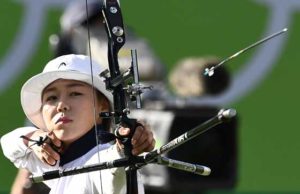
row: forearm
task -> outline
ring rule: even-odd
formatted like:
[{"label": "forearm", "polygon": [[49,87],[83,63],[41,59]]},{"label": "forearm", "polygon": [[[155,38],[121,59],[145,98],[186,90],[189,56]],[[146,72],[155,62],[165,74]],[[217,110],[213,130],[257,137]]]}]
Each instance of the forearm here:
[{"label": "forearm", "polygon": [[23,128],[18,128],[8,133],[1,137],[1,144],[4,155],[12,162],[14,163],[16,167],[24,167],[24,163],[29,153],[30,155],[31,150],[27,148],[26,142],[19,136],[31,134],[33,131],[38,130],[34,127],[21,127]]}]

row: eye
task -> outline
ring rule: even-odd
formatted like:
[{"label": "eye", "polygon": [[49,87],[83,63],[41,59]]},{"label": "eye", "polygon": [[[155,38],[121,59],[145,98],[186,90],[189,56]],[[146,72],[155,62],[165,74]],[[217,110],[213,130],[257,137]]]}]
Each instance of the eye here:
[{"label": "eye", "polygon": [[80,92],[72,92],[71,91],[70,96],[79,96],[83,94]]},{"label": "eye", "polygon": [[46,102],[52,102],[58,99],[57,96],[53,95],[51,95],[47,96],[44,100]]}]

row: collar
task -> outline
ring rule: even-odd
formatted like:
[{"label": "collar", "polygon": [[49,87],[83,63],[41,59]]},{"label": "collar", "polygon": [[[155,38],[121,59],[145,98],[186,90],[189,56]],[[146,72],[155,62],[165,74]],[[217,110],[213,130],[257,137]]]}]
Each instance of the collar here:
[{"label": "collar", "polygon": [[[59,166],[63,166],[63,165],[76,159],[82,156],[97,145],[97,142],[95,136],[95,127],[91,129],[84,135],[77,140],[72,143],[66,151],[62,154],[60,159]],[[115,140],[115,136],[111,133],[104,131],[103,126],[101,125],[97,125],[97,129],[99,138],[99,144],[104,144],[110,142],[110,141]]]}]

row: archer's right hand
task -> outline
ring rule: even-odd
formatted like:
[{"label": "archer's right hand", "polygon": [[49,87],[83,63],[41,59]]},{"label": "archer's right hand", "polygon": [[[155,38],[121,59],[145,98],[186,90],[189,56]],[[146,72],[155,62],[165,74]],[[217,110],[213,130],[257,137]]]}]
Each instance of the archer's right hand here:
[{"label": "archer's right hand", "polygon": [[[27,135],[27,137],[35,141],[36,142],[30,141],[25,142],[27,145],[36,155],[42,162],[51,166],[55,166],[57,162],[60,158],[60,152],[62,149],[62,142],[58,139],[56,137],[53,132],[47,132],[43,130],[39,129],[30,134]],[[39,140],[44,140],[39,144],[37,144],[36,141],[41,141]]]}]

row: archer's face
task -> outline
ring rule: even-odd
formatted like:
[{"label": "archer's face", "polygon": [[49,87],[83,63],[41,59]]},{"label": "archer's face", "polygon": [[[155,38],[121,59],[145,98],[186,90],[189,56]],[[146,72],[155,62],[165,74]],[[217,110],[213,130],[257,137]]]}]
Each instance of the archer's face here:
[{"label": "archer's face", "polygon": [[[93,99],[93,88],[89,85],[80,81],[59,79],[55,81],[45,88],[42,95],[42,113],[44,121],[48,130],[53,130],[53,131],[57,138],[67,144],[71,143],[79,138],[89,131],[95,124],[93,119],[97,117],[96,121],[98,125],[102,122],[97,113],[103,111],[107,111],[102,104],[106,104],[101,102],[97,99],[94,106]],[[95,111],[97,115],[94,115],[94,108],[97,111]]]}]

